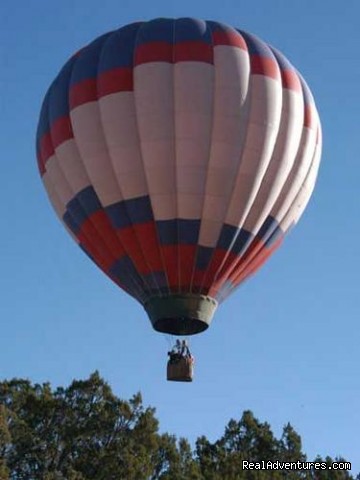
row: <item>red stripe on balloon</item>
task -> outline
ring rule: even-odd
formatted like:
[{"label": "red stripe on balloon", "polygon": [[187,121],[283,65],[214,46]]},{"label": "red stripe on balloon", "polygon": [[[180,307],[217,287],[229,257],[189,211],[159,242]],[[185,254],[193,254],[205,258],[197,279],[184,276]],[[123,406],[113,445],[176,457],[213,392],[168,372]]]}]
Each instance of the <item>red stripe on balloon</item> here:
[{"label": "red stripe on balloon", "polygon": [[227,261],[231,263],[235,261],[237,257],[237,255],[228,250],[217,248],[214,251],[209,267],[207,268],[205,276],[203,282],[203,286],[206,288],[210,288],[213,283],[215,278],[219,273],[223,263]]},{"label": "red stripe on balloon", "polygon": [[305,105],[304,112],[304,127],[310,128],[311,129],[315,128],[316,123],[316,119],[313,105],[309,104],[307,105]]},{"label": "red stripe on balloon", "polygon": [[234,264],[232,269],[228,271],[224,281],[228,281],[235,282],[235,279],[248,269],[251,265],[259,256],[263,250],[267,248],[265,243],[261,240],[255,238],[248,250],[241,258],[238,262]]},{"label": "red stripe on balloon", "polygon": [[241,35],[235,31],[227,30],[215,30],[212,34],[212,38],[214,46],[224,45],[237,47],[243,50],[248,51],[248,49],[245,41]]},{"label": "red stripe on balloon", "polygon": [[135,53],[134,64],[139,65],[144,63],[155,62],[166,62],[173,63],[173,45],[169,43],[160,41],[156,41],[142,44],[137,46]]},{"label": "red stripe on balloon", "polygon": [[234,274],[231,278],[231,280],[234,284],[235,287],[245,280],[250,276],[256,273],[276,250],[280,247],[283,241],[283,237],[280,238],[273,244],[269,247],[264,246],[256,256],[247,266],[247,267],[238,274]]},{"label": "red stripe on balloon", "polygon": [[246,251],[242,256],[235,258],[233,262],[227,260],[221,270],[218,276],[216,281],[211,286],[211,295],[215,295],[219,293],[223,287],[226,282],[233,282],[233,276],[239,275],[251,262],[261,250],[265,246],[264,242],[256,238],[255,237]]},{"label": "red stripe on balloon", "polygon": [[251,55],[250,57],[251,69],[251,73],[254,74],[262,75],[273,78],[277,80],[281,79],[280,70],[278,64],[275,59],[269,57],[265,57],[257,55]]},{"label": "red stripe on balloon", "polygon": [[135,54],[135,65],[152,62],[163,62],[174,63],[186,61],[197,61],[209,63],[213,64],[213,49],[212,45],[199,41],[187,41],[174,44],[175,45],[165,42],[151,42],[139,45],[136,49]]},{"label": "red stripe on balloon", "polygon": [[55,154],[55,149],[64,142],[69,139],[73,138],[73,133],[69,116],[64,116],[57,119],[52,125],[50,131],[44,134],[40,141],[40,145],[38,155],[37,153],[38,165],[41,176],[43,176],[46,170],[46,164],[50,157]]},{"label": "red stripe on balloon", "polygon": [[281,76],[283,88],[284,88],[295,91],[300,92],[302,91],[302,88],[300,80],[297,74],[294,70],[290,69],[283,69],[285,70],[281,70]]},{"label": "red stripe on balloon", "polygon": [[135,231],[134,226],[129,226],[116,231],[118,237],[126,253],[131,259],[135,267],[139,274],[144,275],[151,273],[151,270],[147,263],[145,259],[142,251],[139,244],[138,238]]},{"label": "red stripe on balloon", "polygon": [[204,42],[198,41],[187,41],[174,44],[174,62],[192,61],[196,61],[208,63],[213,63],[213,49],[212,45]]},{"label": "red stripe on balloon", "polygon": [[123,68],[115,68],[111,70],[105,72],[99,75],[98,80],[98,97],[103,97],[103,96],[122,91],[133,91],[133,69],[130,67],[125,67]]},{"label": "red stripe on balloon", "polygon": [[236,264],[242,261],[242,257],[239,256],[241,255],[237,255],[236,254],[235,259],[233,255],[229,255],[225,260],[223,265],[217,275],[217,278],[228,278],[228,277]]},{"label": "red stripe on balloon", "polygon": [[51,136],[53,141],[53,145],[55,149],[64,142],[74,137],[70,119],[69,116],[64,116],[59,118],[52,124],[51,129]]},{"label": "red stripe on balloon", "polygon": [[160,252],[157,235],[157,231],[154,220],[151,222],[141,224],[135,224],[133,227],[134,230],[139,242],[139,246],[143,253],[145,259],[151,271],[155,272],[159,272],[163,270],[163,261],[162,263]]},{"label": "red stripe on balloon", "polygon": [[78,83],[74,84],[70,89],[69,95],[70,101],[70,108],[71,110],[81,105],[89,102],[96,101],[98,97],[97,90],[97,82],[96,78],[94,79],[87,79]]},{"label": "red stripe on balloon", "polygon": [[107,247],[111,252],[115,259],[118,259],[118,257],[122,256],[126,253],[123,248],[121,244],[118,240],[116,233],[112,226],[106,213],[104,210],[98,210],[89,217],[99,233],[101,231],[101,235]]},{"label": "red stripe on balloon", "polygon": [[107,215],[103,210],[99,210],[90,216],[82,225],[77,235],[77,237],[86,250],[103,269],[108,272],[115,262],[125,256],[129,257],[140,275],[145,275],[151,273],[151,270],[145,261],[140,247],[139,246],[137,237],[133,227],[124,228],[119,231],[114,230],[109,220]]},{"label": "red stripe on balloon", "polygon": [[55,150],[50,132],[46,132],[43,136],[40,141],[40,149],[38,159],[39,157],[39,163],[41,170],[39,170],[43,172],[42,174],[44,174],[46,169],[46,163],[51,156],[54,155]]},{"label": "red stripe on balloon", "polygon": [[119,258],[124,255],[124,251],[118,241],[106,216],[105,212],[101,211],[97,211],[88,218],[82,225],[77,235],[79,242],[83,245],[85,249],[94,259],[104,271],[108,271],[115,261]]}]

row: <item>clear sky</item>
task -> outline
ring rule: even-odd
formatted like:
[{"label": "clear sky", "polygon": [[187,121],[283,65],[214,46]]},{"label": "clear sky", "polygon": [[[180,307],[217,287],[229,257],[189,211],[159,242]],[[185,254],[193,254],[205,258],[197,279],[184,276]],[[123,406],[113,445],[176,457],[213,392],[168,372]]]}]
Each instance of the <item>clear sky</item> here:
[{"label": "clear sky", "polygon": [[[358,54],[360,43],[360,3],[356,0],[339,1],[224,0],[217,2],[193,1],[79,0],[15,2],[5,1],[1,8],[1,130],[2,155],[0,201],[1,228],[0,379],[25,376],[35,382],[50,381],[54,386],[67,384],[74,378],[84,378],[97,368],[120,397],[127,398],[140,390],[146,405],[156,406],[161,430],[194,440],[203,433],[212,440],[219,438],[230,417],[239,419],[244,409],[251,409],[261,421],[268,421],[278,436],[286,422],[290,422],[302,437],[304,450],[311,460],[318,454],[342,455],[353,462],[354,472],[360,472],[360,378],[359,183],[360,62]],[[256,34],[282,51],[302,73],[313,92],[322,121],[324,141],[322,163],[315,193],[302,219],[281,248],[260,271],[221,306],[211,327],[207,332],[192,339],[192,348],[196,358],[196,380],[191,384],[174,384],[165,381],[168,339],[153,331],[143,309],[107,279],[74,244],[52,211],[38,174],[35,157],[35,134],[40,106],[48,85],[71,54],[100,34],[133,21],[158,17],[190,16],[221,21]]]}]

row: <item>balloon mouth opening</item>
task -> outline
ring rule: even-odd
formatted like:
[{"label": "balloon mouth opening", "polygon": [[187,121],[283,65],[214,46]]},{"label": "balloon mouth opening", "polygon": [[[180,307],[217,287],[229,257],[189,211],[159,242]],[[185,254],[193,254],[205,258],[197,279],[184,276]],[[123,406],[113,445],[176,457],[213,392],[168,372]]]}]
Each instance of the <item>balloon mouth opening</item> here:
[{"label": "balloon mouth opening", "polygon": [[205,331],[210,325],[206,322],[195,318],[177,317],[172,317],[170,318],[161,318],[156,321],[152,323],[155,330],[159,332],[166,333],[179,336],[184,335],[193,335]]},{"label": "balloon mouth opening", "polygon": [[209,326],[218,304],[216,300],[208,296],[197,294],[183,293],[185,294],[171,294],[164,296],[155,296],[151,298],[145,303],[144,307],[149,317],[154,329],[159,332],[175,335],[193,335],[205,331]]}]

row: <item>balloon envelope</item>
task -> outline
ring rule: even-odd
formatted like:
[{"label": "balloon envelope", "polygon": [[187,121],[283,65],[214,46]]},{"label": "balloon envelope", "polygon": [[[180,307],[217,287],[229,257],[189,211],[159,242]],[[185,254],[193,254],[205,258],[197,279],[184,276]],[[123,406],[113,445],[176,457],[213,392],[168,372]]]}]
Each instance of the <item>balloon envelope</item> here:
[{"label": "balloon envelope", "polygon": [[281,243],[284,236],[300,217],[314,188],[321,152],[321,127],[312,95],[301,76],[282,54],[253,35],[216,22],[182,18],[177,20],[160,19],[128,25],[99,37],[72,57],[64,66],[48,90],[43,103],[37,133],[37,155],[39,169],[49,197],[59,217],[81,248],[112,280],[143,304],[156,330],[178,334],[194,334],[206,329],[219,302],[260,267]]}]

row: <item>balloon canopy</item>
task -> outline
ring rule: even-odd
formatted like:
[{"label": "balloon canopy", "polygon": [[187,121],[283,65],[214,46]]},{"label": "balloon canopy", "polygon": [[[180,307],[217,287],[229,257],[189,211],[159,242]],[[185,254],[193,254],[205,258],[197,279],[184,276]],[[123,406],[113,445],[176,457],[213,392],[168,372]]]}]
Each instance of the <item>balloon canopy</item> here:
[{"label": "balloon canopy", "polygon": [[43,103],[37,133],[37,154],[39,170],[49,197],[59,217],[80,247],[113,281],[142,304],[156,330],[180,335],[199,333],[207,328],[218,304],[259,268],[280,245],[284,236],[299,219],[313,191],[321,155],[321,127],[313,98],[303,78],[282,54],[253,35],[217,22],[184,18],[160,19],[130,24],[101,36],[75,54],[64,66],[48,90]]}]

